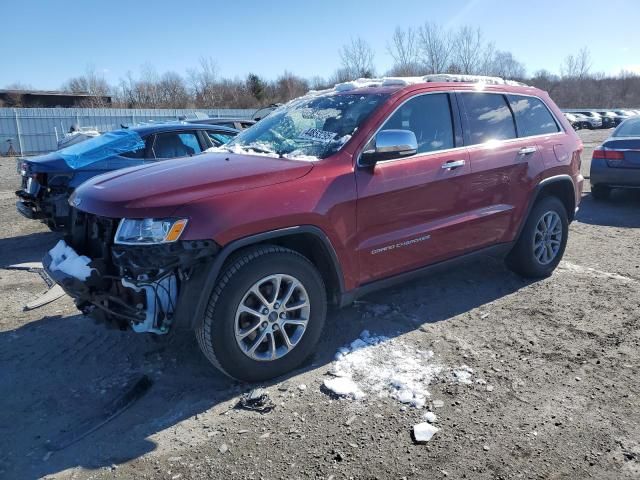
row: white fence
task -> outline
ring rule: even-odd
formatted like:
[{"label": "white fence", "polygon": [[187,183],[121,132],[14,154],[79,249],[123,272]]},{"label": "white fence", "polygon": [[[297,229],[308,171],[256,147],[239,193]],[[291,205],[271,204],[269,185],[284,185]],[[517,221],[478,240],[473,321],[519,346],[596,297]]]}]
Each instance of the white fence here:
[{"label": "white fence", "polygon": [[103,109],[68,108],[0,108],[0,155],[6,155],[10,148],[19,155],[33,155],[54,151],[57,147],[57,138],[63,135],[75,124],[81,127],[93,127],[101,132],[115,130],[123,125],[131,125],[139,123],[162,122],[177,120],[182,117],[195,118],[195,112],[201,112],[213,117],[251,118],[255,110],[251,109]]}]

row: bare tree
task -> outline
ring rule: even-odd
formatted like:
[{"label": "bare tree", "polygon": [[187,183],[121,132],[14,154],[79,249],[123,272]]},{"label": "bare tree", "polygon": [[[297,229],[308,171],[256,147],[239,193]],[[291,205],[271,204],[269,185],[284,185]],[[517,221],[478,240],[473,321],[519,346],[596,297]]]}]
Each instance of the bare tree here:
[{"label": "bare tree", "polygon": [[104,99],[109,93],[110,87],[103,75],[97,72],[94,66],[91,65],[86,68],[85,74],[80,76],[71,78],[62,85],[62,90],[68,92],[79,94],[87,94],[91,96],[82,101],[82,105],[91,108],[105,107],[109,103]]},{"label": "bare tree", "polygon": [[584,79],[589,77],[590,70],[592,65],[590,52],[587,47],[583,47],[576,55],[571,54],[566,57],[565,58],[561,67],[561,73],[563,77],[570,78]]},{"label": "bare tree", "polygon": [[511,52],[497,50],[493,53],[488,74],[509,79],[523,79],[526,75],[526,69],[524,65],[514,57]]},{"label": "bare tree", "polygon": [[309,82],[302,78],[295,76],[292,72],[285,71],[274,83],[272,87],[274,92],[271,95],[272,103],[278,103],[285,102],[289,100],[303,95],[309,91]]},{"label": "bare tree", "polygon": [[169,71],[163,74],[160,80],[158,87],[161,106],[164,108],[185,108],[189,106],[190,102],[190,96],[185,81],[178,73]]},{"label": "bare tree", "polygon": [[218,71],[216,62],[210,57],[201,57],[200,62],[199,69],[193,69],[188,72],[195,103],[197,107],[212,107],[218,104],[221,96],[218,87],[217,71]]},{"label": "bare tree", "polygon": [[352,38],[349,44],[343,45],[339,52],[343,69],[351,79],[364,78],[370,78],[375,75],[374,60],[374,51],[366,41],[359,37]]},{"label": "bare tree", "polygon": [[419,46],[421,57],[421,61],[426,72],[430,74],[446,72],[449,68],[453,46],[451,36],[449,32],[445,31],[438,25],[434,23],[425,23],[419,30]]},{"label": "bare tree", "polygon": [[475,73],[483,75],[496,75],[495,71],[496,69],[495,57],[496,53],[495,45],[492,41],[482,48],[482,50],[478,51],[477,54],[479,58],[479,65],[477,70]]},{"label": "bare tree", "polygon": [[476,74],[480,71],[482,64],[482,56],[478,53],[482,52],[483,44],[482,31],[478,28],[473,28],[469,26],[462,26],[456,33],[453,39],[453,65],[456,70],[463,74]]},{"label": "bare tree", "polygon": [[398,26],[395,30],[390,43],[387,46],[387,51],[395,61],[390,74],[400,76],[412,76],[417,75],[421,72],[420,59],[420,51],[418,35],[411,27],[404,30]]}]

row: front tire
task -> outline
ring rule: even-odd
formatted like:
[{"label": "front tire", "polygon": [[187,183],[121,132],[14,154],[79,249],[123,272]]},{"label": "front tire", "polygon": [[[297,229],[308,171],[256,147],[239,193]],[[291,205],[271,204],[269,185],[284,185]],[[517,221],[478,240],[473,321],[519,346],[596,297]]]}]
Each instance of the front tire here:
[{"label": "front tire", "polygon": [[300,366],[313,352],[318,342],[324,326],[327,308],[326,290],[321,275],[308,259],[294,251],[276,246],[263,245],[251,248],[236,256],[225,267],[212,294],[203,320],[195,331],[201,349],[209,361],[226,375],[241,381],[260,382],[282,375]]},{"label": "front tire", "polygon": [[541,278],[549,276],[558,265],[565,251],[568,235],[568,219],[566,209],[563,203],[555,196],[546,196],[537,201],[529,215],[517,243],[507,257],[507,264],[509,268],[523,277],[532,278]]}]

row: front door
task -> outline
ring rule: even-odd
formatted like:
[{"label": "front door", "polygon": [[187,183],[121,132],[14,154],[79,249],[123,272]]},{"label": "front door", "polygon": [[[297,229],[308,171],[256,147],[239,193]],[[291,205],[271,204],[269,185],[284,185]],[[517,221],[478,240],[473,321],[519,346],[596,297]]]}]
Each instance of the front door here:
[{"label": "front door", "polygon": [[448,93],[418,94],[404,102],[383,124],[380,130],[393,129],[411,130],[415,133],[418,143],[418,153],[412,156],[379,162],[372,168],[356,168],[357,194],[357,242],[361,284],[410,270],[451,257],[465,248],[465,228],[467,207],[466,192],[470,168],[467,150],[456,143],[452,99]]}]

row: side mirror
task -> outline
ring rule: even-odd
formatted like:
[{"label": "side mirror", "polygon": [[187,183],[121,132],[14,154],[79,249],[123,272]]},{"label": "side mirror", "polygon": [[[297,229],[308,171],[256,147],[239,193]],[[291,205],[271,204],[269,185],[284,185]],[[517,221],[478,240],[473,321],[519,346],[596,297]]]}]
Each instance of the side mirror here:
[{"label": "side mirror", "polygon": [[373,144],[373,148],[365,148],[361,155],[359,162],[361,166],[369,167],[374,165],[379,161],[404,157],[416,154],[418,148],[416,136],[413,131],[396,129],[380,130],[369,145]]}]

